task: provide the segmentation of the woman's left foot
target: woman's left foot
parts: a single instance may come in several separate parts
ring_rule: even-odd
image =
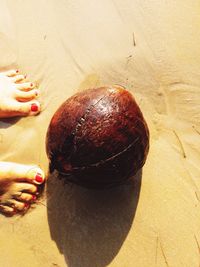
[[[22,213],[26,212],[31,205],[35,202],[37,198],[39,193],[39,189],[45,180],[44,174],[42,170],[38,166],[26,165],[9,162],[0,162],[0,212],[8,216],[12,216],[18,213]]]

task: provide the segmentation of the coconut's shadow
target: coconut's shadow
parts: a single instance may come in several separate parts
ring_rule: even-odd
[[[69,267],[103,267],[109,264],[117,254],[121,247],[133,223],[134,218],[138,202],[140,192],[142,172],[140,171],[134,178],[126,184],[112,189],[100,191],[85,189],[81,187],[69,184],[66,185],[54,176],[49,177],[47,184],[47,196],[48,218],[51,236],[56,243],[59,250],[64,256]]]

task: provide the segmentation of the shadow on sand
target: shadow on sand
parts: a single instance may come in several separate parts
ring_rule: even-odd
[[[6,129],[17,123],[21,118],[19,117],[15,117],[13,118],[0,118],[0,129]]]
[[[142,172],[140,170],[135,177],[124,185],[112,189],[99,191],[86,189],[72,184],[65,184],[54,175],[49,177],[47,185],[47,196],[48,220],[50,228],[51,237],[56,243],[60,253],[64,254],[66,262],[69,267],[102,267],[106,266],[112,261],[119,251],[123,243],[127,236],[133,222],[138,202],[140,192]]]

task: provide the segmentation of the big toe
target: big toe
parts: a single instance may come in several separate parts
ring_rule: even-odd
[[[26,165],[13,163],[10,174],[10,177],[15,179],[16,182],[25,182],[32,183],[38,185],[44,183],[45,179],[45,177],[44,173],[40,167],[39,166],[31,165]]]
[[[7,109],[12,115],[13,116],[32,116],[36,115],[41,111],[41,107],[39,101],[35,100],[33,101],[23,102],[15,101],[11,102],[13,103],[8,103],[8,105]]]
[[[37,168],[31,169],[27,174],[27,179],[35,184],[39,185],[44,183],[45,179],[45,176],[43,171],[38,167]]]

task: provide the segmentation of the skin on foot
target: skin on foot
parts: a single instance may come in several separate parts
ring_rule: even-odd
[[[44,183],[45,179],[43,171],[37,166],[19,164],[15,163],[7,162],[0,162],[0,212],[8,216],[12,216],[18,213],[24,213],[27,211],[31,204],[35,202],[37,198],[39,193],[39,189],[40,185]]]
[[[23,116],[37,115],[40,111],[40,103],[36,99],[38,95],[39,91],[35,88],[35,84],[31,82],[26,82],[26,75],[21,75],[18,70],[11,70],[6,72],[0,73],[0,118],[5,118]]]

